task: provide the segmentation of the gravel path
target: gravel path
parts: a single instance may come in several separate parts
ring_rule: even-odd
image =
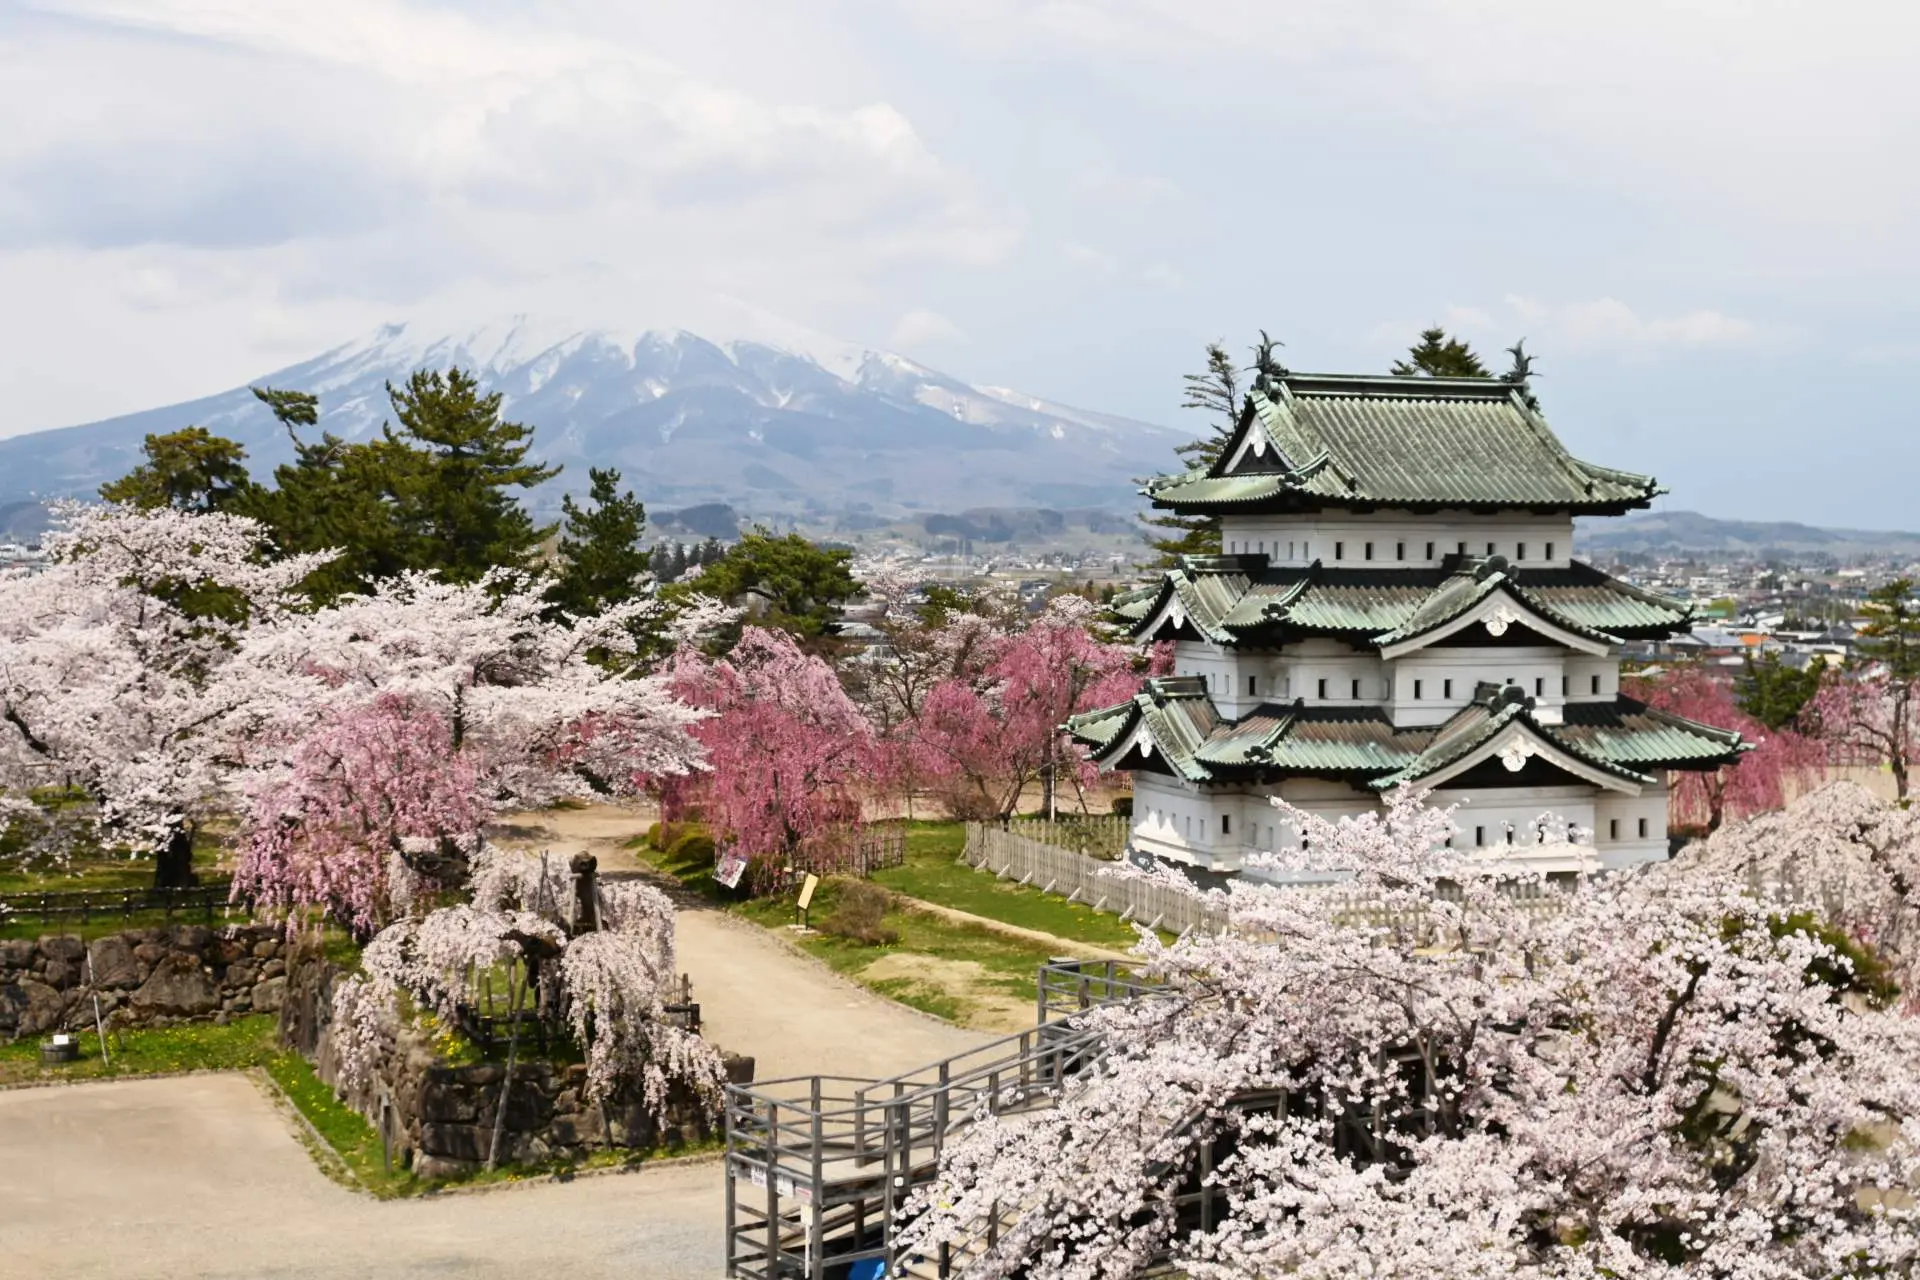
[[[328,1182],[290,1132],[289,1119],[243,1074],[0,1091],[0,1269],[11,1275],[169,1278],[500,1277],[547,1275],[705,1280],[720,1275],[722,1190],[717,1161],[665,1166],[629,1174],[391,1202],[377,1202]]]
[[[722,1179],[719,1161],[663,1166],[634,1173],[382,1203],[328,1182],[293,1135],[292,1121],[245,1075],[224,1074],[0,1092],[0,1267],[6,1274],[167,1278],[500,1277],[558,1274],[589,1280],[605,1275],[660,1280],[718,1277],[722,1252]],[[711,910],[688,909],[679,916],[679,952],[713,1042],[755,1058],[758,1078],[820,1073],[883,1078],[962,1051],[987,1040],[870,994],[756,926]],[[635,867],[620,843],[645,827],[645,817],[613,808],[541,814],[515,834],[530,847],[594,852],[609,871]]]

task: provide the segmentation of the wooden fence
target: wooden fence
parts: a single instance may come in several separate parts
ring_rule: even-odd
[[[793,861],[796,869],[824,876],[833,875],[864,877],[876,870],[903,865],[905,860],[906,830],[902,822],[878,822],[858,828],[833,831],[805,841]]]
[[[996,826],[969,823],[962,860],[972,867],[1130,919],[1174,932],[1219,933],[1227,927],[1227,913],[1181,887],[1118,874],[1116,864],[1040,842]],[[1356,926],[1423,928],[1428,917],[1424,909],[1393,906],[1334,885],[1302,885],[1298,891],[1332,895],[1338,904],[1338,918]],[[1527,913],[1556,914],[1564,907],[1561,892],[1548,884],[1528,882],[1503,885],[1501,891]],[[1443,900],[1457,899],[1457,892],[1443,889],[1437,896]]]
[[[1037,818],[1016,818],[1009,821],[1007,830],[1038,842],[1098,858],[1117,861],[1122,855],[1132,830],[1132,819],[1125,815],[1079,815],[1053,819]]]
[[[963,860],[969,865],[1119,916],[1175,932],[1217,933],[1226,927],[1225,915],[1179,887],[1116,874],[1117,864],[1084,855],[993,826],[969,822]]]
[[[219,880],[182,888],[133,888],[109,890],[40,891],[0,895],[0,923],[36,921],[43,924],[74,920],[85,925],[95,919],[131,919],[136,915],[159,913],[166,919],[194,916],[209,921],[232,914],[250,915],[245,905],[230,904],[230,882]]]

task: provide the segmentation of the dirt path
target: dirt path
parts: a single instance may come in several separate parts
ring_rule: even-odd
[[[718,1161],[663,1166],[630,1174],[382,1203],[327,1182],[292,1135],[288,1121],[252,1081],[239,1073],[0,1092],[0,1268],[6,1275],[234,1280],[454,1276],[506,1280],[561,1271],[569,1277],[646,1277],[650,1280],[707,1280],[721,1273],[723,1194]]]
[[[1125,951],[1100,946],[1092,943],[1068,939],[1046,932],[1015,925],[901,894],[895,894],[896,898],[915,909],[924,911],[958,923],[974,925],[996,933],[1053,948],[1057,956],[1113,960],[1130,963],[1137,959]]]
[[[764,1080],[796,1075],[833,1074],[880,1079],[956,1054],[990,1039],[991,1035],[959,1029],[865,991],[755,926],[714,910],[689,905],[678,916],[677,942],[680,968],[691,976],[707,1036],[718,1046],[756,1059],[756,1077]],[[638,869],[640,864],[622,844],[644,830],[651,817],[607,806],[521,815],[507,843],[564,854],[591,852],[608,871]]]

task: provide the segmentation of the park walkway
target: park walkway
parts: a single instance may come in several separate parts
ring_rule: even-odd
[[[712,1159],[560,1184],[548,1182],[382,1203],[328,1182],[294,1136],[293,1123],[255,1083],[240,1073],[0,1091],[0,1273],[27,1275],[300,1280],[370,1276],[503,1278],[555,1274],[587,1280],[615,1276],[653,1280],[708,1280],[722,1273],[722,1165]],[[822,1072],[881,1078],[959,1053],[990,1037],[952,1027],[868,993],[758,927],[691,904],[679,914],[679,967],[691,975],[709,1038],[731,1051],[754,1056],[760,1079]],[[609,872],[637,866],[623,844],[647,822],[630,811],[598,807],[534,815],[518,843],[559,853],[593,852]]]
[[[821,1073],[882,1078],[964,1052],[992,1037],[951,1026],[863,990],[755,925],[688,901],[679,913],[677,935],[679,969],[692,977],[694,998],[700,1003],[704,1033],[716,1046],[754,1058],[759,1079]],[[604,871],[638,870],[640,865],[623,843],[645,830],[646,819],[609,805],[525,815],[526,829],[512,843],[565,856],[580,852],[594,853]]]

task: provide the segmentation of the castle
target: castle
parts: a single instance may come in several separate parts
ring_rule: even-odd
[[[1206,872],[1241,872],[1247,854],[1299,842],[1269,796],[1330,819],[1371,809],[1401,783],[1430,791],[1432,804],[1459,804],[1455,842],[1562,871],[1569,825],[1578,831],[1582,866],[1612,868],[1666,857],[1668,773],[1720,768],[1746,748],[1737,735],[1664,713],[1620,693],[1620,646],[1686,630],[1691,606],[1630,586],[1572,558],[1574,516],[1615,515],[1646,506],[1661,490],[1651,478],[1582,462],[1567,453],[1518,383],[1496,379],[1274,374],[1258,380],[1251,403],[1211,469],[1156,479],[1145,491],[1156,509],[1220,517],[1222,555],[1186,558],[1156,584],[1115,601],[1139,642],[1172,642],[1175,674],[1149,680],[1131,702],[1074,716],[1066,728],[1103,768],[1130,771],[1134,784],[1133,852]]]

